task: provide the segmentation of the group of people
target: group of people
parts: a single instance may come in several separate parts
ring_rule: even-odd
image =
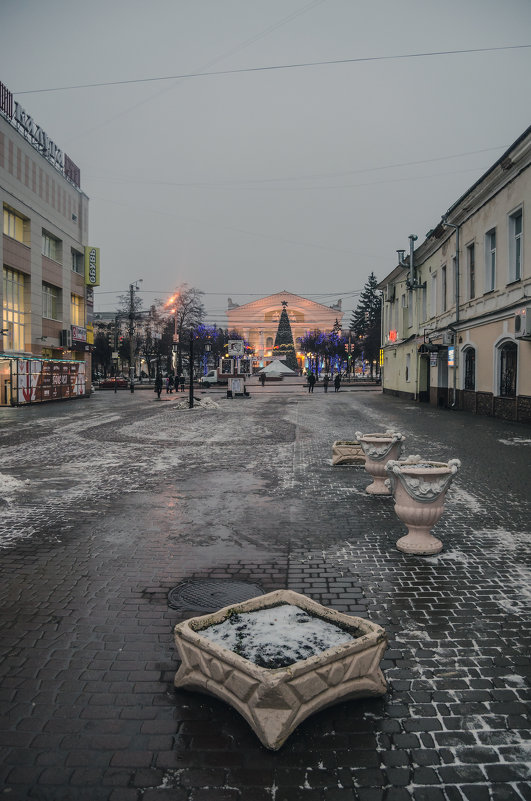
[[[171,394],[174,388],[177,393],[180,389],[184,393],[185,385],[185,378],[183,374],[168,375],[163,382],[162,374],[160,372],[156,374],[155,385],[155,391],[159,399],[165,382],[166,394]]]
[[[308,392],[312,394],[317,379],[314,373],[310,371],[307,375],[308,387]],[[335,377],[333,382],[334,386],[334,391],[337,392],[339,391],[341,384],[341,376],[338,372]],[[323,377],[323,384],[324,392],[327,392],[330,381],[330,377],[326,373]]]

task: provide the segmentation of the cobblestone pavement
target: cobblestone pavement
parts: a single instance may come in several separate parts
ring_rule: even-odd
[[[222,391],[205,392],[220,408],[180,410],[174,395],[157,403],[150,392],[95,394],[91,399],[37,408],[0,410],[0,468],[1,794],[14,801],[362,801],[470,801],[531,800],[530,728],[528,713],[530,660],[529,501],[531,427],[422,406],[383,396],[377,391],[305,392],[295,385],[251,389],[251,399],[226,400]],[[166,594],[182,580],[252,581],[265,591],[288,587],[336,609],[369,618],[387,628],[390,644],[382,665],[390,687],[386,697],[341,703],[304,721],[278,753],[267,752],[235,710],[203,694],[173,690],[173,678],[179,663],[172,637],[173,624],[199,611],[169,608]],[[366,496],[367,475],[360,467],[331,467],[332,441],[353,438],[355,430],[376,431],[391,426],[407,435],[406,452],[433,458],[461,458],[463,465],[448,495],[446,512],[434,531],[444,540],[444,552],[434,557],[406,556],[394,544],[404,532],[389,499]]]

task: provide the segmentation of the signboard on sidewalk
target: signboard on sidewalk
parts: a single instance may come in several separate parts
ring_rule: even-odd
[[[59,361],[35,359],[16,359],[16,366],[17,371],[16,380],[16,398],[18,404],[24,404],[83,396],[86,392],[86,367],[85,362],[75,361]]]

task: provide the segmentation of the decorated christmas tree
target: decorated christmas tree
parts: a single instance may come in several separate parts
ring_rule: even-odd
[[[296,371],[298,370],[298,366],[291,327],[287,312],[287,301],[282,301],[283,310],[280,317],[273,350],[273,357],[282,361],[289,368]]]

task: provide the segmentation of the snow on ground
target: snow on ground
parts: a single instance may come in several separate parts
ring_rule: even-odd
[[[513,437],[509,439],[499,439],[498,441],[503,444],[508,446],[521,445],[531,445],[531,439],[527,439],[518,437]]]
[[[27,489],[28,485],[25,481],[22,481],[10,475],[0,473],[0,498],[10,501],[15,493],[24,489]]]
[[[480,503],[475,496],[468,492],[458,485],[454,483],[451,488],[448,494],[448,500],[466,506],[471,511],[475,513],[480,513],[484,512],[484,508]]]

